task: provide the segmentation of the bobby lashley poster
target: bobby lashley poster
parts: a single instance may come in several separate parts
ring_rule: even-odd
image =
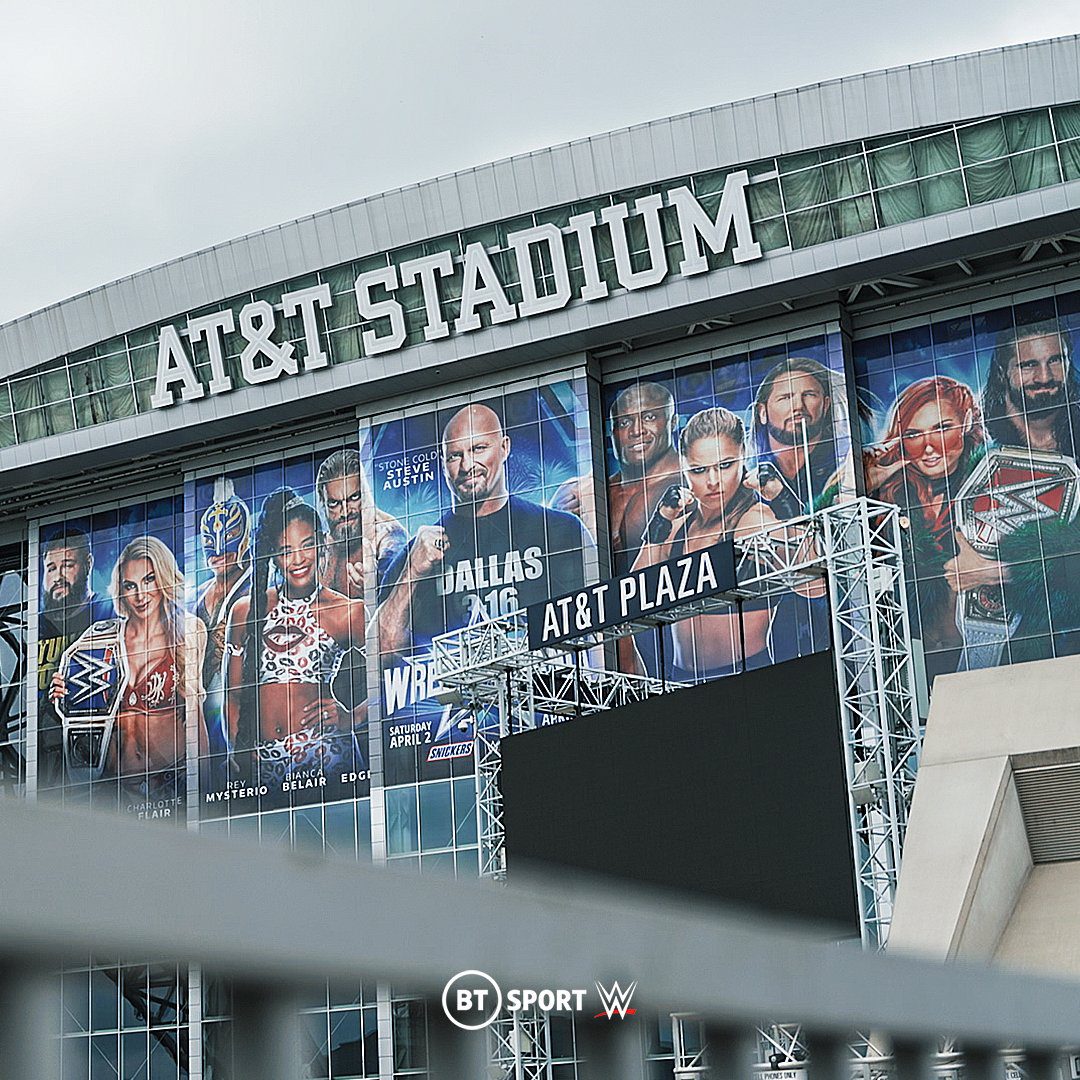
[[[356,448],[339,444],[312,452],[271,458],[249,466],[208,475],[187,486],[191,533],[189,606],[207,633],[202,674],[205,693],[206,742],[200,760],[201,815],[250,813],[254,810],[351,798],[368,792],[364,576],[376,573],[361,537],[365,485]]]
[[[206,632],[184,606],[182,499],[172,496],[142,501],[41,525],[38,532],[38,594],[39,788],[62,790],[65,801],[115,808],[143,819],[181,819],[186,790],[187,732],[203,740],[201,668]]]
[[[565,381],[459,400],[375,423],[365,432],[364,455],[369,464],[375,511],[369,530],[402,528],[408,543],[379,574],[374,627],[379,653],[379,703],[382,720],[385,779],[387,785],[466,772],[472,768],[474,718],[468,711],[435,702],[430,670],[430,641],[438,634],[489,619],[581,586],[595,565],[595,537],[584,510],[580,515],[559,509],[566,483],[589,469],[588,426],[584,384]]]

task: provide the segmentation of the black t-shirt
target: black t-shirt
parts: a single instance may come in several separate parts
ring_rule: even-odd
[[[429,643],[432,637],[483,619],[496,617],[584,585],[584,553],[596,545],[578,517],[512,495],[502,510],[480,517],[451,511],[437,523],[446,531],[449,544],[441,570],[417,582],[413,596],[411,610],[413,644],[417,646]],[[380,603],[386,599],[399,581],[412,543],[390,565],[380,592]]]

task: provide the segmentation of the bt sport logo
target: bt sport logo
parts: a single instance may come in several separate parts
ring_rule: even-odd
[[[460,1028],[471,1031],[481,1030],[493,1024],[503,1009],[511,1013],[526,1012],[534,1008],[542,1012],[559,1011],[586,1012],[585,1000],[588,991],[580,988],[537,989],[511,988],[504,993],[494,978],[479,970],[467,970],[458,973],[447,982],[442,993],[443,1010],[450,1021]],[[601,1003],[601,1009],[592,1019],[623,1020],[637,1013],[630,1005],[637,985],[636,980],[624,987],[616,980],[608,988],[598,981],[594,983]]]

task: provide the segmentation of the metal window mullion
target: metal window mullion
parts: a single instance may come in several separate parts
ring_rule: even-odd
[[[958,124],[953,124],[952,129],[958,160],[958,166],[962,181],[965,197],[965,205],[969,207],[972,205],[966,175],[966,171],[965,162],[960,147],[958,133]]]
[[[1052,142],[1058,166],[1059,176],[1059,182],[1065,182],[1065,173],[1060,151],[1060,142],[1057,133],[1053,107],[1048,107],[1050,127],[1051,131]]]

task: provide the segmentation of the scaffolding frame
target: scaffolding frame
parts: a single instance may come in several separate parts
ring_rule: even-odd
[[[433,639],[433,667],[444,694],[471,708],[474,716],[481,877],[501,880],[505,875],[505,832],[499,778],[502,739],[537,726],[537,716],[583,716],[665,693],[682,685],[660,678],[637,676],[590,663],[620,638],[697,615],[729,613],[746,601],[793,591],[827,593],[840,717],[861,938],[865,948],[876,950],[886,945],[920,746],[899,514],[896,506],[858,497],[735,539],[736,586],[725,593],[642,617],[547,648],[529,651],[525,611],[465,627]],[[516,1039],[515,1020],[508,1017],[492,1026],[492,1060],[517,1080],[533,1080],[547,1075],[546,1038]],[[768,1041],[785,1052],[803,1049],[793,1028],[778,1024]],[[675,1076],[693,1076],[702,1066],[695,1052],[675,1061]],[[530,1042],[532,1051],[523,1062],[522,1041]]]

